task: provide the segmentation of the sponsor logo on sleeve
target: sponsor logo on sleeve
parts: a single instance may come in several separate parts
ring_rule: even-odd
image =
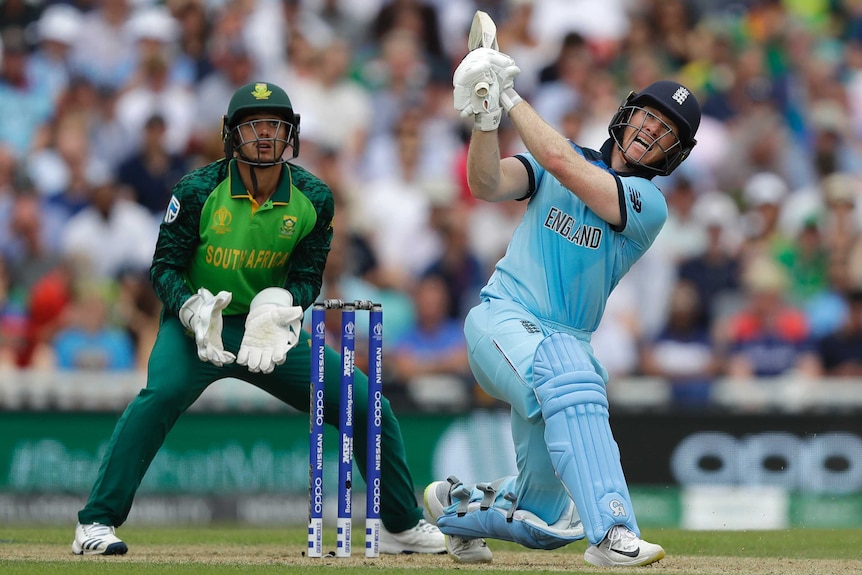
[[[175,221],[178,216],[180,209],[180,203],[178,198],[173,194],[168,205],[164,219],[164,223],[170,224]]]

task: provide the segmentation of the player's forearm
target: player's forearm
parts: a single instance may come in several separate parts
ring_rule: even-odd
[[[497,131],[487,132],[473,130],[467,158],[467,181],[472,197],[488,201],[496,201],[495,194],[499,186],[501,173],[500,166],[500,153]]]
[[[181,271],[158,262],[154,262],[150,274],[152,284],[155,292],[160,301],[162,302],[166,312],[176,316],[179,310],[192,293],[185,281],[184,277]]]

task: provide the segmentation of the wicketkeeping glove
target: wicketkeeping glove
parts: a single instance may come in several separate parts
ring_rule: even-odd
[[[299,306],[294,306],[292,295],[287,290],[272,287],[264,289],[253,298],[245,325],[245,332],[237,356],[237,362],[248,367],[250,372],[267,374],[272,372],[276,366],[285,363],[287,352],[297,344],[302,323],[303,309]]]
[[[224,349],[222,339],[223,320],[222,312],[230,303],[232,299],[231,292],[221,291],[215,296],[205,288],[200,288],[197,293],[191,296],[184,304],[179,311],[179,317],[182,324],[194,334],[198,356],[201,361],[209,362],[220,367],[234,362],[235,356]]]

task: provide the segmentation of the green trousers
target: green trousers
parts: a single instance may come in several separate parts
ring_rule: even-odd
[[[223,378],[238,378],[256,386],[298,410],[308,413],[310,398],[310,336],[304,332],[295,348],[288,353],[286,362],[269,374],[251,373],[243,366],[235,364],[219,367],[199,360],[193,338],[176,317],[166,317],[161,326],[149,360],[146,386],[130,403],[116,424],[86,506],[77,515],[82,524],[99,523],[120,527],[127,519],[136,492],[149,466],[179,416],[186,411],[211,383]],[[389,532],[400,532],[417,524],[423,514],[417,503],[413,483],[407,463],[400,427],[388,401],[384,399],[382,404],[381,521]],[[354,396],[354,440],[355,462],[364,479],[366,470],[368,376],[357,369],[355,373]],[[325,357],[325,423],[337,427],[341,366],[340,354],[327,346]],[[224,317],[223,343],[226,349],[234,353],[238,350],[244,330],[245,315]]]

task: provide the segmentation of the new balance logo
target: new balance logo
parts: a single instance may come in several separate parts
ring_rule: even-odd
[[[689,95],[691,93],[687,89],[683,87],[679,87],[673,95],[672,98],[675,101],[680,105],[682,105]]]

